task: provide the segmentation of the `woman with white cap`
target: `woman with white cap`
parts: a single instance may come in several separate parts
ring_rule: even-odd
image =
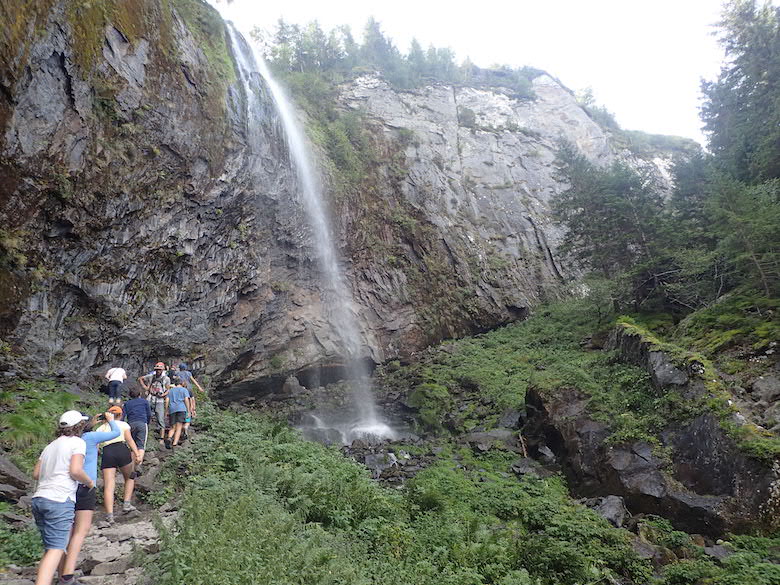
[[[74,575],[79,555],[85,539],[91,528],[94,514],[97,504],[95,483],[97,479],[98,444],[120,437],[121,431],[111,411],[94,417],[88,425],[88,429],[94,429],[102,421],[106,422],[110,428],[107,432],[100,432],[89,430],[81,435],[86,445],[86,451],[84,463],[84,470],[93,481],[93,485],[91,489],[84,485],[79,485],[76,493],[75,518],[66,554],[60,563],[58,585],[79,585]]]
[[[86,446],[81,436],[88,418],[77,411],[73,410],[66,412],[60,417],[55,439],[43,451],[33,471],[33,477],[39,482],[32,499],[32,512],[42,537],[45,551],[38,568],[36,585],[50,585],[67,546],[75,514],[75,504],[77,487],[79,483],[91,489],[95,484],[83,468]]]

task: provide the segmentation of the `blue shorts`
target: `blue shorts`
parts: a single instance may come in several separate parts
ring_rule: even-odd
[[[32,502],[32,512],[43,541],[44,548],[47,550],[51,549],[66,550],[75,516],[75,501],[69,498],[64,502],[58,502],[41,497],[33,497]]]

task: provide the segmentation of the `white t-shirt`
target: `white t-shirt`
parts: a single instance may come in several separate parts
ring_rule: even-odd
[[[40,457],[41,465],[38,486],[32,497],[41,497],[58,502],[64,502],[69,498],[75,501],[78,483],[70,477],[70,463],[73,455],[86,455],[86,442],[79,437],[70,437],[62,436],[50,443],[43,451]]]
[[[108,370],[106,375],[110,381],[116,381],[123,382],[127,377],[126,371],[123,368],[117,367]]]

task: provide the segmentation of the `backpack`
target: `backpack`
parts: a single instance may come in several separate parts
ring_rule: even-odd
[[[156,380],[154,376],[150,384],[150,395],[155,396],[153,397],[158,397],[164,392],[163,379],[164,376],[160,375]]]

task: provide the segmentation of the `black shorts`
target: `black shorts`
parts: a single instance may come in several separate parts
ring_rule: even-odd
[[[77,489],[75,508],[76,511],[93,511],[96,509],[97,501],[97,491],[94,486],[90,489],[80,484]]]
[[[170,427],[177,423],[184,423],[187,416],[187,412],[185,411],[170,413],[169,417],[170,421]]]
[[[127,444],[123,442],[113,443],[103,447],[103,451],[101,465],[101,469],[116,468],[124,467],[132,462],[132,458],[131,453]]]

